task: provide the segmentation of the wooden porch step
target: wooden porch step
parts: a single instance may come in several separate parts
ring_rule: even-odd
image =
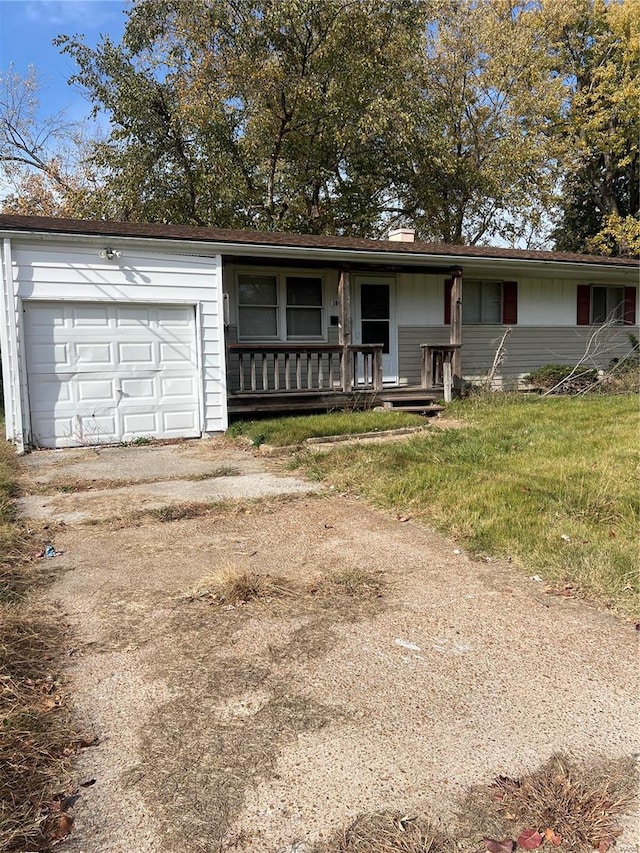
[[[427,415],[436,414],[443,411],[443,407],[435,403],[436,397],[422,393],[406,394],[397,394],[382,397],[382,404],[385,409],[413,413],[419,413]]]

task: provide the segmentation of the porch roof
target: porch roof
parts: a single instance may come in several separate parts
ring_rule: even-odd
[[[639,260],[629,258],[616,258],[550,251],[537,251],[489,246],[466,246],[319,235],[208,228],[158,223],[140,223],[94,220],[84,220],[0,214],[0,233],[12,233],[154,240],[198,244],[212,252],[231,255],[263,252],[271,256],[287,254],[287,250],[297,253],[306,250],[333,258],[337,263],[366,256],[379,258],[380,262],[444,264],[454,266],[470,259],[597,266],[622,269],[638,268]]]

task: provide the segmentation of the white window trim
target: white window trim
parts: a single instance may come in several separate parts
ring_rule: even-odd
[[[328,313],[327,282],[325,272],[313,269],[301,269],[295,268],[287,269],[268,267],[239,267],[234,271],[237,332],[237,339],[239,343],[252,344],[282,342],[294,345],[308,342],[317,343],[326,343],[328,339]],[[240,327],[240,321],[239,280],[241,275],[260,275],[276,277],[277,295],[278,301],[276,314],[277,332],[275,336],[258,338],[254,337],[242,337]],[[287,277],[296,277],[317,278],[321,279],[322,295],[322,307],[320,305],[322,336],[287,338],[287,324],[286,281]]]

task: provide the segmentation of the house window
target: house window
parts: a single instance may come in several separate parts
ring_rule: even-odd
[[[577,325],[601,325],[606,323],[635,325],[636,320],[636,306],[637,292],[635,287],[627,287],[596,285],[577,285]]]
[[[463,284],[462,315],[463,324],[500,324],[502,320],[502,282],[494,281],[471,281],[465,280]]]
[[[518,321],[518,283],[514,281],[500,281],[464,279],[462,290],[462,322],[466,324],[495,324],[516,325]],[[444,321],[447,326],[451,323],[451,298],[453,283],[452,278],[444,281]]]
[[[288,339],[297,339],[322,338],[323,333],[322,324],[322,279],[314,277],[286,276],[286,335]]]
[[[620,287],[611,287],[595,285],[591,287],[591,324],[603,324],[607,322],[612,322],[618,324],[622,323],[624,307],[624,289]]]
[[[238,340],[323,340],[323,279],[319,276],[287,275],[282,273],[264,274],[239,273],[238,278]]]
[[[239,337],[246,339],[266,339],[278,337],[278,285],[277,276],[240,274],[238,278],[239,308]]]

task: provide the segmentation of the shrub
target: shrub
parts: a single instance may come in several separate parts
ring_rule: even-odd
[[[561,364],[548,364],[540,367],[526,377],[527,381],[533,385],[547,391],[553,390],[553,393],[562,393],[566,394],[577,393],[587,390],[598,382],[598,369],[580,366]]]

